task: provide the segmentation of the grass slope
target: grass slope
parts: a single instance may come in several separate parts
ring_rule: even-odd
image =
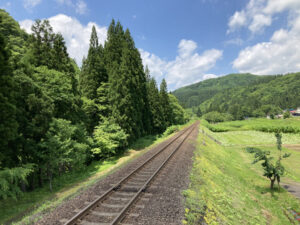
[[[293,209],[300,213],[300,202],[283,189],[271,192],[269,188],[269,181],[261,176],[262,172],[260,165],[252,165],[253,156],[240,147],[224,147],[217,144],[205,135],[200,132],[199,139],[199,146],[195,153],[192,172],[190,177],[191,181],[189,189],[184,192],[186,199],[186,219],[182,222],[185,224],[200,224],[204,221],[208,224],[278,224],[294,224],[293,219],[288,210]]]

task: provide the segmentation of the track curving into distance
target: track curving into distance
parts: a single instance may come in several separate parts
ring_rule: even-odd
[[[175,154],[197,125],[197,123],[195,123],[190,126],[179,133],[175,138],[147,160],[141,165],[122,179],[103,194],[92,202],[64,224],[65,225],[81,224],[84,225],[112,225],[119,224],[126,216],[126,214],[134,204],[138,198],[151,184],[151,182],[168,162],[173,155]]]

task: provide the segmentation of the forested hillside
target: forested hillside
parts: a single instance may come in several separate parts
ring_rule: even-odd
[[[193,108],[200,115],[210,112],[228,113],[232,115],[232,119],[242,119],[245,117],[260,117],[272,114],[282,113],[282,110],[290,108],[295,108],[300,106],[300,97],[298,93],[300,93],[300,73],[296,73],[292,74],[271,76],[258,76],[247,74],[239,74],[229,75],[216,79],[211,79],[179,89],[172,93],[177,96],[183,106]]]
[[[128,145],[144,135],[162,133],[170,124],[183,124],[186,120],[184,111],[174,96],[168,94],[167,86],[164,80],[158,89],[155,79],[150,76],[150,72],[147,68],[143,68],[142,60],[128,29],[124,30],[120,22],[112,21],[109,27],[107,37],[104,46],[99,44],[96,29],[92,28],[88,53],[82,64],[82,68],[78,68],[75,61],[69,57],[63,35],[54,32],[48,20],[37,20],[32,27],[32,34],[28,34],[20,28],[18,23],[5,11],[0,9],[0,108],[1,112],[0,125],[0,198],[15,197],[23,191],[32,190],[50,183],[50,190],[53,177],[83,168],[93,160],[98,160],[112,156],[125,149]]]
[[[277,76],[269,82],[265,83],[251,85],[243,87],[239,87],[226,90],[222,93],[218,94],[201,104],[200,107],[203,112],[219,111],[220,112],[227,112],[233,115],[235,119],[243,119],[244,116],[259,117],[269,114],[273,114],[282,113],[282,110],[292,108],[296,108],[300,106],[300,85],[300,73],[295,73],[282,76]]]
[[[229,75],[218,78],[205,80],[188,86],[177,89],[173,93],[179,100],[182,105],[186,108],[190,108],[194,106],[198,106],[205,101],[211,98],[215,95],[229,89],[236,87],[245,86],[249,86],[255,84],[268,82],[274,78],[274,76],[257,76],[249,74],[229,74]]]

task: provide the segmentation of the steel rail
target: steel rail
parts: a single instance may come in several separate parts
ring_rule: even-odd
[[[175,149],[164,161],[161,165],[152,175],[139,190],[132,198],[129,203],[125,206],[119,214],[110,224],[111,225],[115,225],[122,221],[124,218],[126,214],[126,213],[135,202],[137,200],[141,193],[145,191],[149,183],[153,180],[166,164],[172,157],[182,145],[192,132],[194,129],[196,125],[194,125],[191,129],[189,133],[187,135]]]
[[[114,191],[120,188],[120,186],[134,174],[140,170],[147,164],[162,152],[179,138],[187,132],[191,127],[195,126],[194,124],[186,128],[173,140],[166,145],[160,150],[142,164],[128,175],[125,177],[115,185],[109,189],[107,191],[97,198],[87,206],[80,211],[70,219],[66,222],[65,221],[64,225],[73,225],[77,223],[77,221],[81,219],[87,215],[91,209],[95,208],[100,203],[105,200],[107,196],[111,194]]]

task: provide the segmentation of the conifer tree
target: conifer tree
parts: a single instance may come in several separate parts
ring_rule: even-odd
[[[106,69],[109,75],[110,74],[114,72],[110,70],[114,70],[115,64],[120,65],[121,61],[124,39],[124,31],[122,25],[118,21],[116,25],[114,20],[114,18],[109,27],[107,34],[107,39],[104,46],[104,56]]]
[[[160,97],[156,82],[154,78],[151,78],[148,84],[148,96],[150,112],[152,125],[152,133],[158,133],[162,132],[165,128],[165,122],[163,116],[163,111],[162,106],[160,103]]]
[[[98,88],[102,86],[102,92],[107,94],[107,91],[103,90],[103,87],[107,87],[107,85],[101,85],[108,82],[107,72],[105,68],[104,59],[104,50],[102,46],[103,45],[99,45],[98,38],[95,26],[93,26],[92,29],[90,41],[90,45],[87,58],[83,62],[79,80],[80,84],[80,90],[83,97],[83,109],[88,117],[86,122],[86,126],[90,134],[92,134],[94,127],[99,123],[101,116],[107,116],[100,114],[104,113],[103,108],[99,103],[98,98],[99,93]]]
[[[173,123],[172,118],[172,110],[170,104],[170,102],[167,89],[167,84],[165,80],[166,79],[163,79],[160,86],[160,101],[163,111],[163,116],[165,123],[166,127],[170,126]]]
[[[96,98],[97,94],[97,88],[100,86],[101,82],[106,82],[107,80],[107,76],[106,72],[102,58],[103,54],[103,48],[101,45],[99,46],[97,34],[95,26],[93,26],[90,41],[90,45],[87,58],[86,59],[83,63],[82,70],[80,76],[80,88],[82,95],[92,100]]]
[[[16,119],[16,115],[15,94],[16,88],[13,82],[13,75],[9,60],[10,54],[7,48],[7,42],[0,32],[0,115],[1,113],[0,120],[0,135],[1,133],[0,140],[0,168],[3,162],[11,159],[6,159],[5,155],[10,155],[13,151],[8,145],[9,141],[13,141],[17,136],[17,127],[18,125]]]

